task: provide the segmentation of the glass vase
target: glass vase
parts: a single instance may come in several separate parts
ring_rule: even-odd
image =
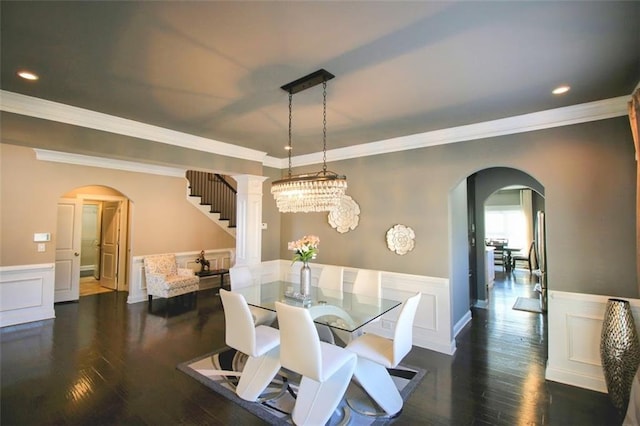
[[[308,262],[304,261],[302,266],[300,270],[300,289],[299,291],[302,296],[308,297],[310,296],[311,276],[311,269],[309,266]]]

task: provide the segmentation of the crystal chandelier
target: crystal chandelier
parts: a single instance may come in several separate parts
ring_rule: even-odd
[[[271,191],[280,212],[314,212],[329,211],[337,206],[347,187],[346,176],[327,170],[326,161],[326,89],[327,81],[335,77],[324,69],[315,72],[283,86],[281,88],[289,93],[289,118],[288,173],[287,177],[273,182]],[[323,168],[320,172],[296,175],[292,175],[291,168],[292,144],[292,95],[321,83],[323,87]]]

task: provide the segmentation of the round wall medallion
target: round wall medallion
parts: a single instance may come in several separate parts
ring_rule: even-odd
[[[340,233],[345,233],[356,228],[359,221],[360,207],[350,196],[346,195],[341,197],[340,204],[328,213],[328,223]]]
[[[400,255],[406,254],[414,248],[415,233],[411,228],[403,225],[398,224],[387,230],[386,237],[387,245],[390,250]]]

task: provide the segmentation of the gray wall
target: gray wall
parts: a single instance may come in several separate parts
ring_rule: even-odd
[[[466,180],[463,180],[457,187],[452,190],[450,201],[451,223],[451,252],[450,259],[454,259],[451,263],[451,293],[452,307],[451,312],[453,325],[468,312],[471,304],[470,295],[469,268],[469,252],[468,231],[467,208],[467,187]]]
[[[197,169],[228,174],[232,172],[259,175],[263,166],[258,162],[238,159],[146,140],[45,120],[4,112],[0,112],[0,118],[2,125],[2,143],[66,152],[123,160],[129,160],[151,164],[190,169]]]
[[[339,234],[328,225],[326,213],[283,214],[279,257],[286,259],[291,255],[286,249],[286,242],[314,232],[322,238],[317,262],[449,278],[462,254],[452,253],[449,205],[453,189],[470,175],[487,168],[504,167],[520,170],[536,179],[544,187],[547,218],[549,289],[624,297],[637,297],[635,241],[635,167],[633,143],[627,116],[600,121],[531,132],[334,162],[329,164],[329,169],[347,174],[349,186],[347,193],[359,203],[361,210],[359,227],[345,234]],[[403,257],[387,250],[384,237],[387,230],[398,223],[412,227],[417,235],[415,249]],[[320,168],[316,166],[296,169],[294,173]],[[616,249],[607,249],[606,242],[614,242]],[[477,193],[477,202],[482,203],[486,197]]]

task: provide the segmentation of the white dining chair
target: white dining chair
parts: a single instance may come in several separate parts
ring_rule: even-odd
[[[248,358],[242,371],[236,389],[236,393],[241,398],[248,401],[256,401],[275,377],[281,367],[279,350],[280,340],[280,334],[277,329],[263,325],[254,326],[252,315],[244,297],[240,294],[221,289],[220,294],[223,306],[225,318],[225,341],[228,346],[247,355]]]
[[[295,404],[291,415],[293,423],[297,425],[324,425],[329,420],[343,398],[351,379],[356,363],[356,354],[343,348],[320,341],[315,326],[308,309],[294,306],[279,302],[275,302],[281,338],[280,357],[283,368],[302,375]]]
[[[246,266],[235,266],[229,269],[230,285],[231,290],[245,288],[254,284],[251,270]],[[259,307],[249,306],[250,311],[253,316],[255,325],[270,325],[276,320],[276,313]]]
[[[319,276],[318,281],[316,286],[321,289],[334,290],[340,294],[342,293],[343,289],[343,285],[344,267],[338,266],[329,265],[325,265],[322,269]]]
[[[315,286],[329,294],[334,298],[343,298],[343,285],[344,267],[329,265],[325,265],[321,271],[317,282]],[[330,327],[322,324],[316,324],[316,328],[321,340],[328,343],[335,344],[335,337],[333,332]],[[319,292],[317,297],[321,297]]]
[[[361,269],[359,269],[353,284],[352,291],[353,294],[367,296],[378,300],[382,297],[381,276],[381,271]]]
[[[383,415],[393,417],[399,413],[403,405],[403,400],[389,373],[387,368],[395,368],[410,351],[413,344],[413,324],[418,305],[421,298],[421,292],[409,298],[403,303],[397,320],[392,338],[388,338],[372,333],[367,333],[353,340],[345,348],[356,354],[358,359],[354,377],[368,394],[384,411]],[[352,403],[348,404],[355,410],[359,411]]]

